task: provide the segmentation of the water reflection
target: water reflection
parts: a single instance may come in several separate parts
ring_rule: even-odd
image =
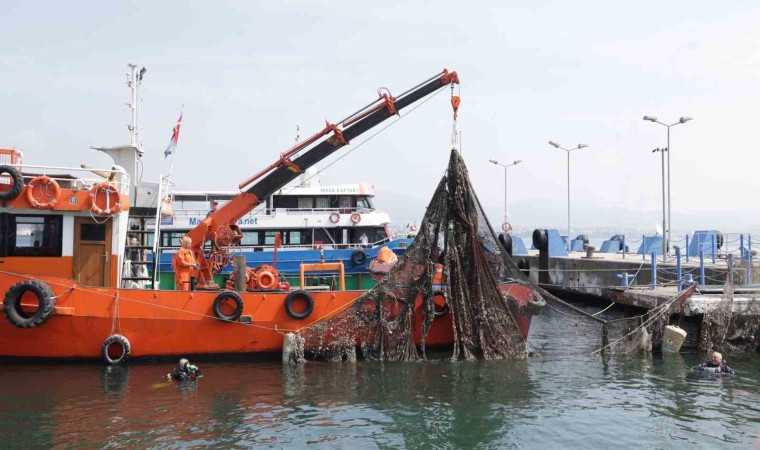
[[[253,446],[343,448],[386,447],[394,448],[507,447],[517,444],[527,448],[581,447],[586,448],[630,447],[675,448],[690,444],[697,447],[731,448],[752,446],[760,412],[760,358],[756,355],[731,355],[737,377],[704,378],[690,369],[705,357],[695,354],[665,356],[625,355],[604,359],[581,352],[560,351],[565,337],[560,328],[538,317],[534,337],[543,341],[548,351],[527,361],[324,364],[318,363],[284,367],[278,363],[220,362],[204,363],[202,380],[181,384],[164,379],[174,364],[145,364],[114,368],[85,365],[2,364],[0,373],[0,445],[21,448],[75,445],[86,447],[155,447],[178,448],[214,446],[228,448]],[[572,342],[574,348],[592,347],[586,342]],[[583,340],[583,333],[572,332],[571,339]]]

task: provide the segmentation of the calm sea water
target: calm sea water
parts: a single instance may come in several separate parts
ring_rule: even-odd
[[[560,322],[557,313],[547,309],[534,319],[530,342],[542,355],[525,361],[388,363],[362,362],[354,364],[308,363],[298,367],[286,367],[274,362],[201,362],[205,378],[183,385],[163,380],[171,364],[135,364],[120,368],[104,368],[96,364],[82,365],[1,363],[0,368],[0,447],[5,448],[60,447],[105,448],[289,447],[338,448],[573,448],[596,449],[621,448],[754,448],[760,431],[760,355],[729,355],[729,361],[739,374],[722,378],[700,376],[690,368],[706,356],[691,353],[668,357],[630,355],[602,359],[580,351],[598,340],[594,330],[581,323]]]

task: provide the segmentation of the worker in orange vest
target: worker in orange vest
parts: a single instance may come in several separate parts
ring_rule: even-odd
[[[189,236],[183,236],[180,240],[181,248],[175,254],[172,261],[172,266],[175,273],[175,284],[177,290],[186,291],[190,291],[190,281],[199,267],[199,265],[196,261],[194,254],[191,248],[192,240]]]

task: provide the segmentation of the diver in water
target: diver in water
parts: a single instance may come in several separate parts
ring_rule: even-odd
[[[200,369],[196,365],[191,365],[188,359],[183,358],[179,360],[179,365],[177,368],[173,369],[171,373],[167,374],[167,378],[171,380],[183,381],[194,380],[202,376]]]
[[[694,368],[698,371],[714,373],[719,374],[732,375],[735,373],[734,370],[729,367],[725,361],[723,361],[722,354],[718,352],[713,352],[710,358],[704,363],[698,365]]]

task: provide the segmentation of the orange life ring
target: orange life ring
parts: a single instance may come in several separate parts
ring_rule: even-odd
[[[27,199],[33,208],[40,209],[54,209],[61,197],[61,189],[57,181],[47,176],[42,175],[36,177],[29,181],[26,193]]]
[[[107,216],[112,215],[119,211],[121,205],[119,192],[114,183],[104,181],[92,186],[89,192],[89,199],[91,211],[96,214],[102,216]]]
[[[340,219],[340,214],[336,212],[332,212],[329,217],[330,221],[333,223],[338,223]]]
[[[508,232],[512,230],[511,224],[507,221],[505,221],[502,225],[501,227],[504,232]]]
[[[361,216],[359,213],[355,212],[351,214],[351,221],[353,224],[357,224],[361,222]]]

